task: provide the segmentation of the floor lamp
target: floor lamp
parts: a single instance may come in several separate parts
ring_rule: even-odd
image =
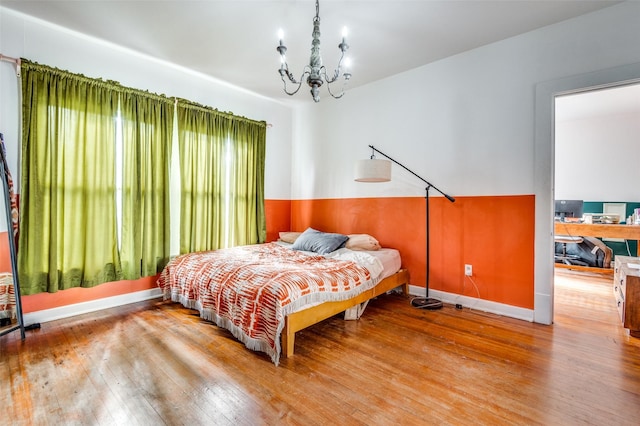
[[[402,164],[377,149],[373,145],[368,145],[372,150],[371,159],[359,160],[356,165],[355,180],[359,182],[387,182],[391,180],[391,162],[395,163],[419,179],[427,185],[425,189],[426,209],[426,293],[425,297],[417,297],[411,300],[411,305],[417,308],[433,310],[442,308],[443,305],[441,301],[429,297],[430,254],[429,197],[429,191],[432,187],[450,201],[455,202],[454,198],[446,194],[429,182]],[[376,152],[387,158],[388,160],[378,159],[374,158]]]

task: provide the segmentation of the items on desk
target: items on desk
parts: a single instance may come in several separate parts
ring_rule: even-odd
[[[599,223],[602,224],[616,224],[620,223],[621,218],[618,214],[612,213],[584,213],[583,218],[584,223],[593,224]]]
[[[554,200],[554,208],[556,221],[565,222],[576,222],[581,220],[583,215],[583,200]]]

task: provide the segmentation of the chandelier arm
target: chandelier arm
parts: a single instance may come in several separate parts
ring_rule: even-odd
[[[335,99],[339,99],[345,94],[345,90],[348,80],[347,76],[343,81],[341,92],[337,95],[333,93],[331,89],[332,85],[337,79],[339,75],[338,71],[335,72],[335,77],[330,80],[327,78],[326,71],[326,67],[323,66],[321,69],[321,75],[323,75],[325,80],[327,83],[327,89],[330,95]],[[345,75],[347,74],[342,74]]]
[[[327,88],[328,92],[332,97],[336,99],[340,99],[344,94],[345,93],[346,79],[341,90],[341,93],[338,95],[334,95],[334,94],[331,90],[331,85],[329,84],[327,84]]]
[[[285,62],[283,65],[278,71],[283,81],[284,81],[285,74],[286,75],[289,81],[294,84],[299,85],[303,80],[304,82],[304,76],[310,72],[308,66],[303,67],[303,72],[298,82],[293,75],[289,70],[288,64]]]
[[[280,74],[283,82],[284,88],[285,93],[289,95],[295,95],[300,89],[304,80],[304,76],[310,73],[308,66],[305,66],[304,72],[302,74],[299,81],[296,81],[295,77],[293,77],[293,74],[288,71],[288,67],[285,72],[288,78],[291,83],[297,86],[295,90],[291,92],[287,90],[287,83],[284,77],[284,74]]]
[[[325,69],[323,72],[325,76],[325,81],[329,84],[330,84],[336,81],[340,76],[340,74],[342,70],[342,64],[344,57],[345,52],[343,51],[341,56],[338,62],[338,64],[334,72],[333,78],[329,79],[327,76],[326,71],[326,67],[321,67]]]
[[[283,86],[284,92],[288,95],[295,95],[299,90],[301,88],[302,82],[300,82],[297,84],[297,88],[293,91],[289,92],[291,91],[287,90],[287,85],[286,80],[282,76]]]

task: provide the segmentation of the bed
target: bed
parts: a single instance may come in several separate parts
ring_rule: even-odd
[[[353,250],[342,245],[334,250],[321,249],[280,241],[270,243],[236,247],[206,252],[184,254],[172,259],[159,276],[158,283],[165,299],[180,303],[187,308],[198,310],[201,317],[227,329],[250,349],[265,352],[277,366],[281,355],[288,357],[294,354],[295,333],[334,315],[345,312],[345,319],[358,319],[370,299],[400,287],[407,294],[408,272],[402,268],[398,251],[390,248],[381,248],[374,250]]]

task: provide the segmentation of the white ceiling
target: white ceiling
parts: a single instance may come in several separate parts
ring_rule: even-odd
[[[284,96],[278,70],[280,63],[276,50],[278,29],[283,28],[290,70],[299,75],[309,59],[312,25],[315,9],[314,0],[204,0],[138,1],[98,0],[0,0],[2,6],[160,59],[186,67],[271,98],[311,101],[308,89],[303,87],[294,99]],[[616,4],[618,1],[501,0],[497,1],[471,0],[383,0],[353,1],[321,0],[320,5],[322,53],[324,63],[331,74],[339,57],[338,46],[343,26],[348,26],[352,77],[349,87],[357,87],[459,53]],[[326,87],[321,89],[321,98],[327,99]]]

